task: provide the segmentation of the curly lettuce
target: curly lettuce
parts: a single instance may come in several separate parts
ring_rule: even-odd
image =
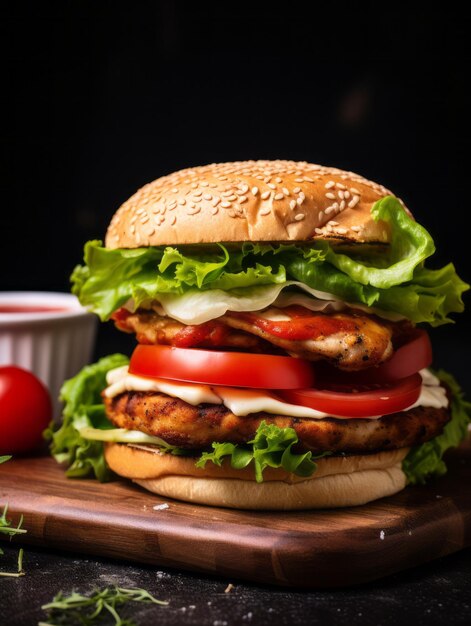
[[[245,444],[221,443],[214,442],[212,446],[213,450],[209,452],[204,452],[195,467],[204,468],[208,461],[220,467],[224,459],[229,457],[231,467],[240,470],[252,465],[257,483],[263,482],[263,472],[267,467],[276,468],[281,468],[300,477],[309,477],[317,470],[316,460],[331,453],[327,452],[313,457],[312,452],[298,453],[293,452],[292,447],[298,443],[298,437],[294,429],[289,427],[280,428],[273,424],[269,425],[263,420],[258,427],[254,437]]]
[[[235,248],[222,245],[205,246],[155,247],[110,250],[103,247],[99,241],[88,242],[85,247],[85,265],[76,267],[72,275],[72,290],[84,305],[105,320],[116,310],[132,298],[135,307],[159,299],[159,295],[168,294],[182,295],[196,289],[203,291],[218,290],[246,298],[257,297],[257,290],[267,285],[282,285],[295,280],[347,302],[357,303],[396,313],[416,323],[425,322],[435,326],[452,321],[448,315],[463,311],[462,293],[470,287],[459,278],[452,263],[440,269],[425,268],[425,262],[436,250],[429,233],[409,216],[396,198],[389,196],[377,201],[372,208],[373,219],[385,222],[391,232],[391,244],[380,251],[362,246],[336,247],[325,241],[316,241],[309,244],[261,244],[247,243]]]
[[[109,370],[125,365],[129,362],[129,358],[121,354],[114,354],[101,359],[96,363],[86,366],[75,376],[64,383],[61,390],[60,397],[64,401],[63,420],[61,426],[56,430],[53,424],[45,433],[45,438],[50,441],[50,451],[56,461],[67,465],[66,476],[71,477],[81,477],[93,476],[102,482],[111,479],[111,473],[104,459],[102,442],[83,438],[80,432],[86,428],[110,429],[114,428],[107,418],[101,395],[102,390],[107,386],[106,375]]]
[[[451,397],[451,419],[446,425],[442,434],[423,444],[412,448],[404,460],[402,466],[407,479],[410,484],[424,484],[427,478],[434,475],[439,476],[444,475],[447,470],[446,465],[443,459],[444,454],[449,448],[458,446],[468,435],[468,426],[471,422],[471,402],[465,401],[463,393],[455,378],[447,372],[440,370],[435,374],[449,390]]]

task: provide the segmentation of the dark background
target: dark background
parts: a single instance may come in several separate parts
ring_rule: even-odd
[[[401,196],[438,242],[435,266],[453,260],[464,279],[471,279],[467,234],[463,224],[470,212],[468,158],[470,139],[469,53],[470,23],[455,3],[313,2],[287,2],[277,9],[274,2],[93,1],[12,3],[2,4],[3,103],[8,105],[1,134],[7,179],[1,211],[1,289],[67,290],[70,271],[80,260],[85,240],[103,236],[112,214],[125,199],[146,182],[180,168],[217,161],[256,158],[283,158],[305,160],[353,170],[384,184]],[[465,314],[454,328],[438,329],[436,336],[445,364],[462,357],[464,336],[469,332]],[[126,342],[111,329],[101,329],[101,349]]]

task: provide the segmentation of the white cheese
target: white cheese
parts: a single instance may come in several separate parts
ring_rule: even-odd
[[[279,415],[320,419],[328,416],[328,414],[303,406],[286,403],[264,391],[252,389],[227,387],[216,387],[215,390],[222,400],[224,404],[234,415],[241,416],[246,416],[252,413],[263,412]]]
[[[201,403],[224,404],[234,415],[243,416],[259,412],[266,412],[272,414],[317,419],[321,419],[332,415],[306,407],[283,402],[273,394],[263,390],[206,385],[193,383],[185,383],[160,379],[149,379],[128,374],[128,368],[124,366],[110,371],[107,376],[109,386],[105,391],[105,396],[110,398],[126,391],[157,391],[180,399],[195,406]],[[427,370],[421,370],[423,382],[418,400],[406,410],[419,406],[438,408],[448,407],[448,401],[445,390],[440,384],[439,380]],[[382,416],[376,415],[365,419],[377,419]]]
[[[222,404],[222,399],[212,391],[211,386],[205,385],[179,382],[160,379],[153,379],[141,377],[129,374],[127,365],[108,372],[107,379],[109,385],[104,392],[106,397],[111,398],[127,391],[158,392],[166,394],[170,396],[179,398],[191,405],[197,405],[203,403]]]

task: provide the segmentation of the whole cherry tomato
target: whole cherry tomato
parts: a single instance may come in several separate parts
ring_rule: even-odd
[[[32,373],[16,366],[1,366],[0,371],[0,455],[7,454],[25,453],[36,449],[42,441],[42,432],[48,425],[52,417],[52,405],[49,392],[42,382]]]

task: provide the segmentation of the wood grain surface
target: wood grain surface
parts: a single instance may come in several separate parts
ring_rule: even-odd
[[[160,498],[129,483],[120,481],[104,484],[91,480],[66,479],[63,471],[52,459],[45,457],[17,459],[0,466],[0,506],[8,502],[10,519],[17,520],[22,513],[27,534],[21,537],[21,542],[71,551],[201,572],[257,582],[300,587],[334,587],[363,583],[447,555],[471,544],[471,447],[469,443],[448,455],[449,474],[423,487],[409,487],[399,494],[364,506],[345,509],[283,513],[275,512],[250,512],[200,506]],[[154,506],[167,502],[168,508],[155,511]]]

